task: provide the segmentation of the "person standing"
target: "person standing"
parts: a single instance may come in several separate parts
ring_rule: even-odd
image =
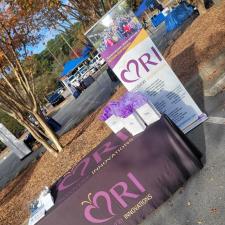
[[[71,92],[72,92],[72,96],[73,95],[75,99],[78,98],[81,93],[82,92],[75,87],[75,86],[70,83],[69,82],[68,87],[69,87]]]
[[[143,23],[143,28],[146,29],[147,29],[147,22],[145,18],[143,16],[142,25]]]

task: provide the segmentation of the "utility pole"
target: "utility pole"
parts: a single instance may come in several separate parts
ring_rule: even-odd
[[[130,0],[130,8],[133,9],[134,0]]]
[[[69,43],[63,35],[63,34],[60,35],[62,38],[72,51],[76,57],[79,57],[79,55],[77,54]]]
[[[59,66],[63,66],[57,58],[50,49],[46,46],[46,48],[53,57],[55,61],[56,61]]]

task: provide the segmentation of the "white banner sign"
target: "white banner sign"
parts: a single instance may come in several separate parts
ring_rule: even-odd
[[[144,29],[142,29],[141,25],[133,13],[129,8],[126,2],[123,1],[119,3],[89,30],[86,34],[92,43],[98,50],[128,91],[140,91],[147,95],[151,103],[161,112],[169,116],[177,126],[185,132],[187,132],[198,125],[208,118],[199,108],[193,100],[177,77],[165,60]]]

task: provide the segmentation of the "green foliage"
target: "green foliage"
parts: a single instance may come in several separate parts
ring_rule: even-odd
[[[21,125],[14,119],[9,116],[4,112],[0,110],[0,123],[5,124],[3,125],[7,127],[6,128],[10,130],[16,137],[20,137],[24,130],[24,127]]]
[[[57,79],[63,68],[64,63],[68,61],[71,57],[72,50],[65,41],[64,38],[74,50],[80,49],[80,51],[83,47],[81,43],[77,38],[77,34],[80,32],[81,26],[79,23],[76,23],[70,30],[58,35],[53,39],[48,42],[45,50],[44,50],[39,54],[32,55],[36,65],[36,69],[34,74],[36,93],[43,104],[45,101],[45,96],[50,92],[56,89],[58,85],[57,84]]]
[[[35,91],[37,94],[39,99],[42,103],[46,103],[45,98],[46,95],[50,92],[56,89],[57,88],[57,84],[56,79],[58,75],[58,73],[56,72],[54,73],[45,73],[40,76],[36,78],[35,79]]]
[[[59,67],[60,62],[61,66],[67,61],[70,59],[71,50],[67,43],[62,39],[64,38],[74,50],[78,49],[82,49],[83,47],[79,40],[77,39],[77,35],[80,31],[81,27],[79,23],[76,23],[71,30],[68,31],[58,35],[47,43],[47,48],[39,54],[36,54],[33,56],[35,60],[36,64],[36,70],[34,76],[35,77],[43,76],[44,74],[48,74],[53,72],[58,65]],[[57,77],[55,74],[51,74],[56,78]]]

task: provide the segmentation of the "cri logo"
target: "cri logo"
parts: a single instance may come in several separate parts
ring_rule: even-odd
[[[103,145],[92,154],[87,157],[86,157],[81,161],[78,164],[71,172],[64,177],[58,186],[58,191],[64,191],[80,182],[80,180],[88,174],[91,170],[91,168],[95,168],[96,166],[97,165],[103,161],[105,157],[106,157],[119,147],[118,145],[114,145],[113,142],[109,141]],[[123,142],[128,141],[126,140],[130,137],[126,135],[126,134],[122,132],[119,132],[116,134],[119,141],[120,140]]]
[[[121,74],[120,75],[122,80],[127,83],[131,83],[136,81],[141,78],[140,71],[140,67],[143,67],[146,72],[148,72],[150,71],[149,66],[150,65],[156,66],[162,59],[157,51],[154,47],[151,47],[152,53],[146,53],[144,54],[136,60],[134,59],[128,61],[126,67],[126,69],[122,70]],[[151,58],[152,56],[156,57],[157,61],[152,61]],[[131,79],[129,74],[135,75],[135,77],[131,76],[134,77]]]
[[[83,201],[80,205],[85,206],[84,211],[84,215],[86,219],[90,222],[95,223],[103,223],[108,221],[114,217],[115,216],[115,212],[113,211],[112,202],[112,198],[123,208],[127,208],[129,204],[125,201],[128,199],[137,199],[141,194],[145,192],[145,188],[144,187],[140,182],[134,175],[133,173],[129,172],[127,175],[129,182],[121,181],[117,183],[111,188],[107,191],[100,191],[94,194],[94,195],[91,200],[91,197],[92,193],[88,193],[88,201]],[[131,192],[127,189],[131,184],[136,190],[135,192]],[[105,209],[107,213],[106,217],[101,218],[96,215],[104,215]],[[105,208],[101,207],[99,202],[103,203],[104,201]],[[101,213],[98,212],[101,211]]]

